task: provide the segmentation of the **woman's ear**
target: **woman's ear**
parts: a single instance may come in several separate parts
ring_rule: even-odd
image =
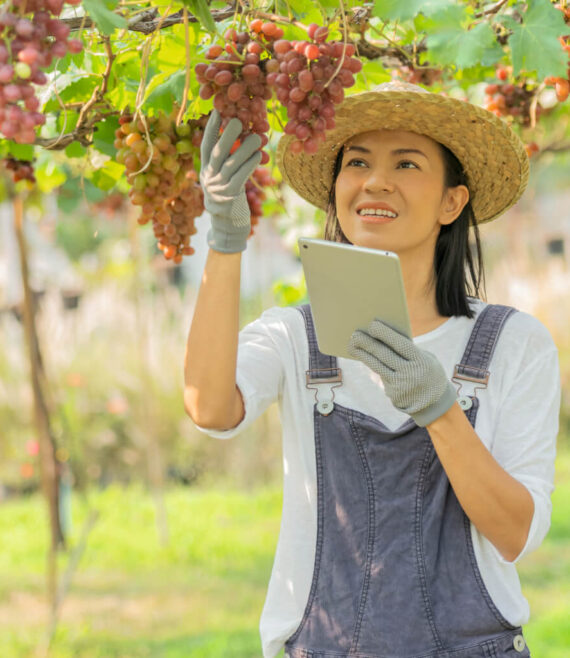
[[[445,190],[443,199],[442,200],[439,223],[443,225],[449,225],[458,218],[469,199],[469,189],[464,185],[459,185],[454,187],[450,187]]]

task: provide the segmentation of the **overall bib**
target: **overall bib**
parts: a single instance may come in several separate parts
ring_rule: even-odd
[[[476,562],[469,521],[458,502],[433,447],[428,432],[409,418],[399,429],[391,431],[377,419],[334,403],[332,389],[343,384],[336,358],[319,353],[309,306],[298,307],[305,319],[309,348],[308,387],[317,389],[314,422],[318,497],[316,554],[313,577],[305,612],[299,627],[285,644],[286,657],[295,658],[502,658],[530,658],[521,630],[511,625],[499,612],[485,587]],[[485,388],[489,375],[488,368],[500,330],[513,308],[488,305],[478,317],[461,362],[456,366],[453,380],[467,380]],[[471,424],[475,423],[479,402],[476,396],[458,399]]]

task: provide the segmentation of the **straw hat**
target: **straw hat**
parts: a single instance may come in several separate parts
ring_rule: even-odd
[[[335,128],[326,132],[326,137],[314,155],[292,153],[288,147],[296,137],[287,135],[281,137],[277,151],[277,163],[285,181],[302,197],[315,206],[326,210],[335,160],[339,149],[350,137],[363,132],[383,129],[408,131],[426,135],[450,149],[462,164],[467,178],[471,201],[476,219],[480,223],[495,219],[516,202],[522,194],[528,181],[529,169],[528,157],[522,142],[506,123],[492,113],[476,105],[434,93],[412,84],[398,81],[380,84],[371,91],[348,96],[336,109]]]

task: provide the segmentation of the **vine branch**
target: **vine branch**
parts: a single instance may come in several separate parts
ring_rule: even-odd
[[[481,11],[475,14],[475,18],[481,18],[493,15],[499,12],[502,7],[507,4],[508,0],[500,0],[492,5]]]
[[[49,150],[61,150],[67,147],[72,142],[77,141],[84,147],[91,145],[90,137],[94,126],[97,122],[101,120],[101,115],[97,115],[93,117],[89,116],[94,107],[99,104],[104,103],[104,97],[108,88],[108,84],[115,56],[112,49],[110,38],[106,35],[103,39],[104,46],[107,53],[107,61],[100,85],[96,86],[90,98],[81,108],[76,126],[72,132],[53,138],[45,138],[37,137],[34,143]]]
[[[147,34],[184,22],[183,14],[184,10],[180,10],[168,16],[161,17],[157,8],[153,8],[146,11],[141,12],[129,20],[127,24],[127,30]],[[97,26],[89,16],[85,17],[73,17],[60,19],[69,26],[71,31],[77,31],[83,29],[89,29]],[[232,5],[227,8],[211,12],[213,20],[217,22],[234,16],[235,9]],[[194,23],[199,22],[199,19],[188,12],[188,21]]]

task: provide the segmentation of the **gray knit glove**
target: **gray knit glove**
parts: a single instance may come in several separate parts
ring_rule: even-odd
[[[446,376],[442,366],[434,355],[415,346],[412,340],[395,331],[379,320],[373,320],[365,331],[358,330],[353,333],[347,350],[352,357],[361,361],[379,375],[383,380],[385,391],[395,407],[410,415],[418,426],[426,426],[446,412],[456,400],[456,390]]]
[[[251,230],[251,216],[245,193],[245,183],[261,161],[260,149],[262,139],[256,134],[249,135],[234,153],[230,155],[231,148],[243,129],[240,121],[235,118],[230,121],[219,138],[221,119],[218,111],[214,109],[207,123],[201,146],[201,164],[200,181],[204,194],[204,205],[211,215],[211,229],[208,233],[208,245],[214,250],[225,253],[233,253],[245,250],[247,239]]]

